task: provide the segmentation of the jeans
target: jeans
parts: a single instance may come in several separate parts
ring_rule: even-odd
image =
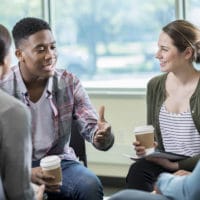
[[[152,193],[136,190],[132,190],[129,189],[118,192],[110,197],[109,200],[169,200],[168,198],[162,195],[156,194],[150,194]]]
[[[97,176],[93,173],[87,168],[85,167],[80,163],[76,161],[70,160],[64,160],[61,162],[62,170],[62,185],[60,189],[62,191],[59,193],[52,193],[48,192],[47,194],[48,196],[48,200],[103,200],[103,188],[101,183]]]

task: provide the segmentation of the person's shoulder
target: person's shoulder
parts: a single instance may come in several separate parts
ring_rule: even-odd
[[[154,86],[160,84],[164,81],[165,81],[165,80],[167,76],[167,74],[165,73],[163,74],[161,74],[156,76],[152,78],[148,81],[148,86],[152,86],[150,85]]]
[[[66,69],[56,68],[55,72],[55,76],[58,78],[67,79],[76,79],[77,77],[73,74],[72,73],[67,71]]]
[[[63,84],[63,82],[67,84],[68,85],[74,85],[81,84],[81,82],[79,78],[75,75],[73,73],[66,71],[68,70],[62,69],[56,69],[55,72],[54,77],[54,81],[56,80],[60,86],[60,84]]]
[[[24,104],[14,97],[8,94],[2,90],[0,88],[0,100],[1,98],[0,104],[0,108],[1,112],[8,112],[10,110],[13,114],[16,112],[13,112],[14,110],[18,112],[19,114],[19,112],[26,113],[28,110],[26,106]]]
[[[0,80],[1,83],[9,81],[14,79],[13,76],[14,78],[14,74],[16,74],[16,71],[19,71],[19,66],[17,65],[13,66],[11,66],[7,72],[5,72],[7,73],[3,75]]]

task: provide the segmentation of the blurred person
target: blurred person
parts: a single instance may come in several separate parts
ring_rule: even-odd
[[[26,106],[19,101],[15,98],[0,90],[0,199],[19,200],[31,200],[35,199],[34,192],[30,182],[31,176],[31,155],[32,151],[31,138],[31,125],[30,114]],[[1,68],[0,79],[9,71],[9,69],[11,58],[10,47],[11,49],[11,38],[7,28],[0,24],[0,70]],[[37,200],[43,200],[44,185],[37,190]]]
[[[159,177],[155,185],[155,190],[153,193],[145,192],[146,191],[133,190],[129,189],[121,191],[113,195],[108,199],[111,200],[163,200],[199,200],[200,192],[199,184],[200,176],[200,163],[199,161],[197,165],[191,174],[186,171],[182,170],[180,170],[174,174],[166,173],[162,173]]]
[[[62,199],[99,200],[103,199],[103,189],[100,181],[97,176],[79,162],[73,150],[69,145],[71,132],[72,121],[76,120],[81,134],[88,142],[92,143],[95,148],[105,151],[109,149],[114,144],[114,136],[111,132],[111,126],[104,120],[104,107],[101,107],[98,116],[90,101],[89,97],[77,77],[65,70],[55,68],[57,59],[56,43],[49,24],[43,20],[38,18],[27,17],[22,19],[16,23],[12,31],[16,49],[15,53],[18,59],[19,63],[10,70],[4,77],[0,83],[0,87],[10,94],[14,96],[20,100],[30,109],[32,117],[32,142],[33,146],[32,163],[32,181],[37,184],[44,184],[48,193],[48,199]],[[61,163],[62,171],[62,185],[53,185],[49,184],[50,180],[54,178],[43,174],[39,164],[41,159],[48,155],[57,155],[62,159]]]
[[[194,63],[198,63],[200,60],[200,46],[199,29],[189,22],[184,20],[176,20],[163,27],[158,40],[158,49],[156,56],[160,63],[160,67],[163,74],[155,77],[150,80],[147,86],[147,124],[152,125],[155,129],[155,134],[156,148],[161,151],[171,152],[173,153],[182,154],[191,157],[180,161],[173,162],[167,159],[159,158],[155,158],[147,159],[143,158],[132,164],[126,178],[128,188],[137,189],[147,191],[152,191],[155,182],[160,173],[165,172],[173,173],[174,172],[181,169],[189,171],[193,170],[200,157],[200,123],[199,119],[200,113],[200,72],[195,68]],[[133,144],[135,147],[136,153],[139,157],[145,155],[145,149],[137,140]]]

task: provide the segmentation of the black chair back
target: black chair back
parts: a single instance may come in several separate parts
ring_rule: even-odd
[[[69,146],[73,148],[76,154],[79,159],[84,165],[85,166],[87,167],[87,162],[86,147],[84,138],[80,135],[78,128],[76,124],[76,120],[73,120],[72,124],[71,137],[70,144]]]

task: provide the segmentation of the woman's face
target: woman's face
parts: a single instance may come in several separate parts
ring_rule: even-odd
[[[159,60],[160,64],[161,71],[164,72],[172,72],[182,68],[181,67],[184,63],[185,61],[184,57],[184,53],[180,52],[177,48],[173,43],[173,41],[169,36],[169,35],[164,32],[161,32],[161,33],[158,40],[158,50],[155,57]]]

